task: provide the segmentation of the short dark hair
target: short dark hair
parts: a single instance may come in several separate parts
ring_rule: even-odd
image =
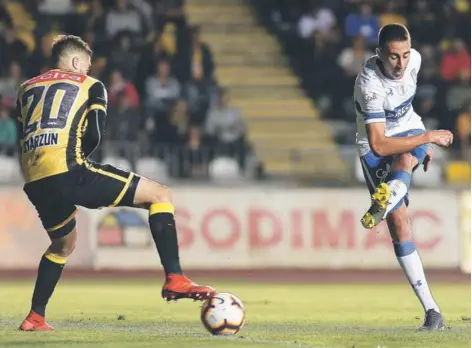
[[[54,64],[56,65],[61,57],[66,51],[71,50],[82,52],[84,52],[90,56],[92,56],[92,51],[88,44],[78,36],[70,35],[59,35],[53,40],[52,49],[52,59]]]
[[[410,35],[407,28],[403,25],[399,24],[388,24],[381,28],[378,35],[378,44],[380,48],[386,47],[390,42],[395,41],[405,41],[410,39]]]

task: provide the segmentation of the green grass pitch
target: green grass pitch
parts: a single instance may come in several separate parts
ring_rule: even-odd
[[[240,297],[246,306],[247,324],[237,336],[226,338],[213,337],[206,333],[199,319],[200,303],[188,300],[167,304],[160,297],[161,282],[157,280],[86,281],[65,280],[59,284],[57,291],[48,308],[48,319],[55,327],[55,332],[37,333],[15,331],[28,310],[33,281],[11,282],[2,280],[0,284],[0,347],[45,347],[49,348],[104,347],[116,348],[133,347],[167,347],[244,348],[263,347],[376,348],[380,347],[395,348],[423,347],[434,348],[453,348],[470,347],[470,302],[471,290],[469,285],[445,284],[432,284],[433,292],[447,320],[447,329],[440,333],[417,333],[413,330],[423,321],[422,310],[408,284],[388,285],[289,285],[216,282],[211,282],[218,290],[231,292]],[[118,320],[119,315],[124,316],[124,320]]]

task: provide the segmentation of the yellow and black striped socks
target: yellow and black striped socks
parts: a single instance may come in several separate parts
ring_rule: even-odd
[[[44,317],[46,306],[62,274],[63,269],[68,259],[52,253],[48,251],[42,257],[39,265],[37,277],[32,299],[32,310],[38,314]]]
[[[179,254],[178,239],[174,216],[174,206],[170,203],[155,203],[150,206],[149,211],[149,223],[152,235],[161,260],[162,265],[166,274],[172,273],[177,274],[182,274],[180,263]]]

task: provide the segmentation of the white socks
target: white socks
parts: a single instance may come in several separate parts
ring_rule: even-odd
[[[439,308],[434,299],[429,288],[424,272],[422,262],[417,251],[414,248],[413,241],[408,241],[406,242],[394,242],[394,246],[397,259],[414,291],[424,308],[425,312],[430,309],[433,309],[439,313],[440,312]]]
[[[402,180],[394,179],[387,183],[390,189],[391,195],[390,199],[388,203],[386,212],[384,218],[388,215],[387,214],[391,212],[393,208],[395,208],[398,203],[403,199],[408,192],[408,188],[406,184]]]

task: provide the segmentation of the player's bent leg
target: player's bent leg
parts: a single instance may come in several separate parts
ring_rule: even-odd
[[[418,158],[410,153],[406,153],[394,157],[391,170],[390,179],[387,183],[382,183],[378,185],[371,197],[371,206],[361,219],[362,227],[369,229],[374,227],[380,223],[391,212],[401,206],[404,198],[407,194],[411,183],[411,175],[413,170],[418,164]]]
[[[208,286],[200,286],[192,281],[183,274],[180,264],[177,232],[175,223],[173,199],[171,189],[167,187],[146,178],[141,178],[136,189],[133,204],[137,207],[146,207],[149,211],[149,221],[151,232],[161,260],[162,265],[166,274],[166,281],[162,291],[162,297],[166,300],[177,300],[183,298],[191,298],[195,300],[203,300],[215,294],[215,290]]]
[[[38,269],[38,273],[32,298],[32,303],[30,312],[20,326],[20,330],[27,331],[49,331],[54,328],[45,321],[45,317],[46,307],[62,274],[63,269],[66,264],[68,258],[74,251],[77,239],[77,234],[75,226],[75,218],[72,219],[59,227],[48,231],[51,241],[50,245],[41,259]]]
[[[442,330],[444,327],[444,320],[428,286],[421,259],[415,247],[412,237],[411,223],[409,219],[406,205],[404,203],[392,213],[386,219],[392,239],[394,248],[395,255],[416,295],[420,301],[425,311],[425,319],[424,324],[417,330],[426,331],[431,331]]]

